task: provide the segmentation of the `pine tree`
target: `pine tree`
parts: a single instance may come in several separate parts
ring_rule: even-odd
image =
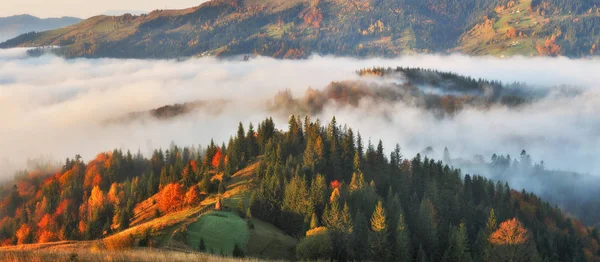
[[[341,218],[342,232],[348,234],[352,233],[353,229],[352,218],[351,216],[349,207],[347,203],[345,203],[341,214]]]
[[[494,209],[492,208],[489,213],[488,219],[486,225],[486,237],[488,237],[498,228]]]
[[[192,167],[189,163],[186,167],[185,171],[183,173],[183,183],[186,188],[189,188],[194,182],[194,172]]]
[[[256,157],[259,153],[259,148],[255,135],[254,128],[252,123],[249,124],[249,125],[247,134],[245,138],[246,138],[246,155],[248,159]]]
[[[168,175],[167,176],[167,171],[165,167],[163,167],[160,172],[160,183],[159,183],[161,188],[163,187],[171,182]]]
[[[238,128],[237,135],[237,139],[235,142],[236,145],[235,152],[236,157],[239,162],[237,168],[244,165],[246,160],[247,160],[246,154],[247,150],[247,145],[244,128],[243,124],[240,121]]]
[[[457,227],[452,227],[450,231],[449,238],[449,245],[445,252],[444,256],[447,261],[454,261],[467,262],[472,260],[469,249],[468,237],[465,225],[466,224],[462,223]]]
[[[484,232],[478,237],[479,252],[484,260],[489,260],[491,257],[492,247],[489,241],[489,239],[492,234],[498,227],[494,208],[490,209],[490,210],[486,224],[485,230],[481,230]]]
[[[399,216],[397,229],[396,230],[396,241],[395,246],[396,250],[395,254],[398,261],[411,261],[411,244],[410,233],[408,228],[405,223],[404,219],[404,215],[402,212]]]
[[[349,187],[350,192],[353,192],[362,190],[364,188],[365,184],[363,173],[353,173]]]
[[[423,244],[426,251],[430,259],[436,259],[438,252],[438,239],[436,217],[434,206],[428,198],[424,198],[420,205],[419,212],[419,227],[418,234],[419,238]]]
[[[382,202],[378,201],[377,205],[370,220],[371,227],[371,231],[369,236],[370,250],[370,256],[372,260],[379,261],[383,261],[389,258],[388,231],[386,220],[386,213]]]
[[[324,213],[322,218],[323,222],[329,230],[338,231],[339,231],[343,228],[342,223],[340,217],[340,213],[339,206],[337,201],[334,201],[326,206]]]
[[[310,189],[310,201],[314,207],[317,214],[321,214],[324,210],[327,197],[327,185],[324,176],[320,174],[318,174],[312,178]]]
[[[356,151],[353,160],[353,169],[354,173],[360,173],[362,172],[361,167],[361,158],[358,151]]]
[[[349,248],[352,252],[352,256],[355,260],[362,261],[366,260],[368,258],[370,249],[369,248],[369,241],[365,241],[369,239],[369,225],[368,221],[362,212],[359,210],[356,214],[353,228],[354,228],[352,235],[352,241]]]

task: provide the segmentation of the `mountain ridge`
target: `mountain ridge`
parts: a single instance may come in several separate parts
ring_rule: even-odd
[[[542,2],[535,0],[510,1],[506,0],[463,1],[453,0],[415,2],[404,0],[358,0],[350,1],[328,0],[297,0],[291,1],[269,0],[213,0],[196,7],[179,10],[158,10],[138,16],[127,14],[115,17],[103,16],[92,17],[76,25],[46,32],[25,34],[1,44],[0,48],[21,47],[62,46],[57,53],[66,57],[164,58],[213,55],[224,56],[255,54],[280,58],[305,58],[312,54],[366,57],[371,56],[392,57],[409,53],[447,53],[458,52],[474,55],[491,55],[498,56],[525,55],[584,57],[595,55],[599,40],[594,28],[600,25],[600,8],[590,0],[580,0],[567,4],[554,1]]]

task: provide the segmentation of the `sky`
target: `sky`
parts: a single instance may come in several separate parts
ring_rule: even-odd
[[[87,18],[104,13],[115,14],[129,12],[135,13],[142,12],[146,13],[156,9],[180,9],[197,6],[207,0],[106,0],[99,1],[79,0],[1,0],[0,9],[0,17],[24,14],[29,14],[43,18],[54,17],[70,16],[82,18]]]

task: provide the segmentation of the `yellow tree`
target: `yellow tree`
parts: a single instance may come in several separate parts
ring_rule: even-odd
[[[374,211],[370,220],[371,227],[371,231],[369,236],[370,250],[371,259],[378,261],[382,261],[388,258],[389,248],[387,240],[388,236],[388,227],[386,221],[386,212],[381,201],[378,201],[377,205]]]

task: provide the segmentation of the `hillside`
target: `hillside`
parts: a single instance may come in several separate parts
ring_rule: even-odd
[[[95,259],[99,254],[107,254],[102,260],[136,258],[150,246],[154,251],[147,253],[161,260],[170,254],[182,260],[203,257],[196,252],[218,254],[223,256],[311,260],[318,259],[388,261],[400,260],[435,261],[483,260],[488,261],[596,261],[600,255],[598,229],[584,225],[534,194],[513,189],[506,183],[467,174],[427,157],[404,158],[398,145],[387,157],[381,143],[364,145],[360,134],[355,136],[351,128],[342,128],[334,118],[326,127],[307,118],[303,121],[292,115],[287,132],[275,128],[272,118],[261,122],[256,129],[251,125],[246,129],[240,122],[237,135],[219,147],[213,142],[204,149],[172,146],[166,150],[156,150],[149,158],[119,151],[100,154],[86,164],[79,156],[67,160],[60,171],[21,172],[12,182],[3,185],[0,194],[0,225],[1,255],[9,259],[39,255]],[[522,159],[514,162],[521,166],[528,162]]]
[[[177,261],[188,261],[192,259],[206,259],[210,261],[230,261],[221,257],[222,255],[232,256],[231,250],[236,243],[250,256],[275,259],[294,259],[293,249],[297,241],[277,228],[257,219],[243,219],[234,208],[239,202],[246,203],[255,182],[255,174],[258,163],[254,163],[234,174],[224,186],[223,192],[216,195],[199,192],[193,204],[188,202],[189,194],[185,194],[186,203],[174,203],[167,211],[161,206],[164,196],[160,192],[136,204],[131,211],[130,225],[128,229],[112,234],[104,231],[102,238],[97,240],[46,242],[58,239],[52,237],[37,244],[32,244],[0,247],[0,258],[17,261],[29,261],[35,257],[41,257],[43,262],[49,259],[69,261],[74,255],[79,259],[95,260],[101,257],[119,260],[140,260],[163,261],[172,256]],[[204,251],[215,255],[202,255],[195,252],[201,239],[208,246]],[[217,198],[223,198],[223,211],[214,211]],[[214,174],[213,179],[218,184],[223,174]],[[118,230],[121,225],[112,225],[111,229]],[[248,228],[247,223],[253,223],[253,228]],[[157,248],[148,251],[146,247]],[[241,238],[233,237],[239,233]]]
[[[67,57],[168,58],[215,55],[220,56],[256,54],[281,58],[304,58],[312,54],[358,56],[381,56],[390,57],[408,53],[437,53],[460,52],[476,55],[560,55],[579,57],[594,55],[600,39],[595,30],[600,24],[600,6],[592,0],[562,1],[512,0],[445,0],[441,1],[363,0],[344,1],[336,0],[213,0],[200,6],[182,10],[159,10],[140,16],[125,15],[120,17],[96,16],[76,25],[46,32],[26,34],[1,44],[1,48],[20,47],[63,46],[57,52]]]
[[[0,18],[0,43],[23,34],[31,32],[38,32],[51,30],[75,24],[81,21],[81,19],[72,17],[52,18],[42,19],[29,15],[16,15],[18,16],[4,17]]]

